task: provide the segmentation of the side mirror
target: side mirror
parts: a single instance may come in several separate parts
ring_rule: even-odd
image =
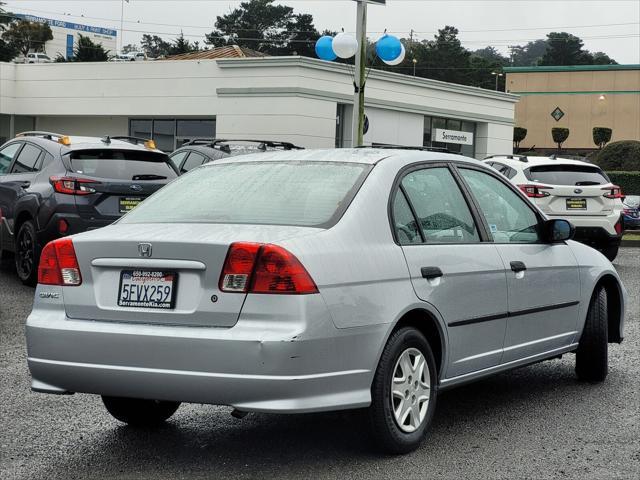
[[[547,241],[551,243],[560,243],[572,239],[575,233],[575,228],[569,221],[562,219],[547,220],[544,225],[546,237]]]

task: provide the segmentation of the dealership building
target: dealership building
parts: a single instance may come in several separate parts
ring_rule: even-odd
[[[288,141],[307,148],[350,146],[353,93],[353,80],[349,66],[305,57],[290,56],[253,58],[206,58],[135,62],[24,64],[0,63],[0,140],[9,138],[21,131],[34,129],[76,135],[128,135],[153,138],[161,149],[170,151],[192,138],[266,139]],[[479,158],[492,154],[511,153],[516,95],[387,72],[372,70],[367,80],[365,110],[369,126],[364,138],[366,144],[385,144],[443,146],[452,151]]]
[[[520,148],[556,149],[550,130],[555,127],[569,128],[570,134],[563,146],[563,150],[582,152],[597,148],[592,139],[592,131],[594,127],[612,128],[612,141],[625,140],[640,140],[640,64],[630,65],[596,65],[517,67],[505,68],[507,92],[519,95],[520,99],[516,107],[516,125],[528,129],[527,138],[521,143]]]
[[[52,31],[53,39],[45,43],[43,51],[49,56],[54,59],[59,56],[61,56],[68,60],[72,58],[74,54],[74,45],[77,45],[80,35],[87,37],[96,44],[100,44],[108,51],[115,55],[117,47],[117,31],[113,29],[74,23],[32,15],[22,14],[12,14],[13,17],[30,22],[45,23],[49,25]]]

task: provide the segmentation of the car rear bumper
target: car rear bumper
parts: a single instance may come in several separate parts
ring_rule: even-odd
[[[595,248],[610,247],[620,246],[622,235],[616,234],[611,234],[605,229],[601,227],[576,227],[574,238],[575,240]]]
[[[625,214],[623,218],[624,220],[624,225],[625,229],[639,229],[640,227],[640,217],[633,217],[626,215]]]
[[[336,329],[320,295],[298,296],[297,304],[302,318],[293,321],[287,316],[265,320],[258,303],[245,306],[239,322],[232,328],[211,328],[87,321],[69,319],[61,308],[50,308],[38,296],[52,289],[39,286],[36,292],[37,305],[28,319],[26,328],[29,368],[32,373],[32,390],[57,394],[79,392],[114,396],[227,405],[246,411],[293,413],[365,407],[370,403],[370,387],[378,351],[385,334],[383,326],[361,329]]]
[[[55,213],[50,219],[44,227],[39,233],[41,244],[44,245],[48,242],[61,237],[84,232],[89,230],[93,230],[107,226],[114,222],[118,218],[83,218],[76,214],[68,213]],[[63,233],[60,228],[60,221],[65,222],[67,230]]]

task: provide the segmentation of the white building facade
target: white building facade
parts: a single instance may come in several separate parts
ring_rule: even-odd
[[[45,43],[43,51],[53,59],[59,55],[69,60],[73,57],[74,47],[78,45],[79,34],[88,37],[94,44],[100,44],[112,55],[116,55],[117,43],[117,31],[112,29],[69,22],[37,16],[24,14],[13,14],[14,17],[31,22],[41,23],[45,23],[49,25],[52,31],[53,39]]]
[[[163,150],[170,151],[192,138],[266,139],[288,141],[307,148],[350,146],[353,82],[348,66],[304,57],[268,57],[236,59],[47,64],[0,64],[0,140],[9,138],[20,131],[34,129],[76,135],[125,135],[152,137]],[[479,158],[492,154],[512,153],[514,106],[518,99],[515,95],[386,72],[372,70],[367,80],[365,109],[368,121],[368,130],[364,138],[366,144],[379,144],[443,146],[452,151]]]

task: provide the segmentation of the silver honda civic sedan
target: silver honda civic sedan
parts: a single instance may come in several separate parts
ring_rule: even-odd
[[[403,453],[415,449],[426,436],[434,413],[438,392],[500,372],[573,352],[579,380],[602,382],[608,373],[608,343],[622,342],[626,291],[612,264],[597,251],[571,240],[574,228],[566,220],[549,220],[500,174],[472,159],[443,153],[378,149],[342,149],[265,153],[225,159],[202,166],[169,184],[110,227],[56,240],[43,247],[33,310],[26,323],[28,358],[34,391],[56,394],[81,392],[101,395],[108,411],[118,420],[134,425],[156,425],[168,419],[183,402],[229,405],[239,417],[248,412],[292,413],[365,408],[373,440],[384,452]]]

